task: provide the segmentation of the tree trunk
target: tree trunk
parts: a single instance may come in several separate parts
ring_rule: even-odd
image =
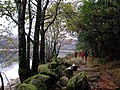
[[[37,12],[36,16],[37,14],[36,18],[35,29],[34,35],[34,39],[33,52],[33,56],[32,69],[37,75],[38,71],[38,64],[40,63],[39,56],[39,35],[40,29],[41,15],[41,0],[38,0],[37,5]]]
[[[26,45],[25,30],[25,18],[26,6],[27,0],[22,1],[22,2],[19,0],[15,0],[18,11],[18,31],[19,45],[19,73],[20,81],[23,82],[26,78],[27,80],[28,73],[24,72],[27,71],[29,69],[28,64],[26,58]]]
[[[32,0],[29,0],[28,6],[29,18],[29,31],[27,37],[27,59],[28,67],[30,67],[30,38],[32,25],[32,19],[31,14],[30,1]]]
[[[44,52],[45,48],[45,33],[42,29],[41,31],[41,38],[40,51],[40,60],[41,64],[44,64],[45,62],[45,50]]]

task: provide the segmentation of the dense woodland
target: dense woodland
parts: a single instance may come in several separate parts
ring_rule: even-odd
[[[108,61],[119,60],[120,58],[120,5],[120,1],[118,0],[78,0],[71,2],[66,2],[62,0],[8,0],[3,0],[5,1],[0,0],[0,10],[1,18],[5,18],[16,26],[18,31],[18,35],[19,43],[18,41],[19,63],[19,74],[21,82],[22,82],[31,76],[37,74],[38,72],[38,68],[39,64],[44,64],[50,62],[52,58],[56,58],[58,56],[59,50],[62,44],[62,43],[66,37],[65,35],[67,31],[67,33],[71,34],[75,32],[78,34],[78,39],[76,49],[79,50],[86,50],[90,52],[90,53],[94,53],[95,57],[103,58],[107,60]],[[30,68],[30,57],[34,58],[33,59],[32,64],[32,68]],[[6,24],[6,27],[12,27],[9,23],[8,26]],[[31,49],[33,50],[31,54]]]
[[[96,0],[91,1],[87,0],[89,1],[84,1],[84,5],[80,7],[79,7],[80,21],[80,28],[82,25],[82,31],[77,31],[79,32],[79,36],[78,36],[80,45],[81,44],[83,44],[81,47],[87,46],[88,49],[92,49],[94,50],[97,57],[105,58],[109,60],[118,59],[119,61],[120,49],[119,45],[120,43],[120,39],[119,35],[120,31],[119,28],[120,30],[119,24],[120,18],[119,13],[120,15],[119,6],[120,2],[117,0],[112,0],[108,1],[106,0],[102,0],[94,1]],[[77,46],[79,47],[79,45]]]

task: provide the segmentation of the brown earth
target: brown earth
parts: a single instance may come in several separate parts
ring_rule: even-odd
[[[74,74],[78,73],[79,72],[84,71],[86,72],[89,83],[92,90],[120,90],[120,62],[118,61],[111,62],[107,62],[104,64],[96,63],[95,61],[96,59],[93,60],[93,58],[89,57],[87,61],[86,62],[83,58],[79,57],[75,58],[73,56],[68,59],[69,60],[75,62],[77,62],[78,67],[77,71],[74,72]]]

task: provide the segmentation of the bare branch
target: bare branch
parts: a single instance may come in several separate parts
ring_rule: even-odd
[[[57,2],[56,10],[55,15],[53,19],[49,24],[45,30],[45,33],[51,25],[55,20],[57,16],[58,7],[61,1],[61,0],[58,1],[60,2]]]
[[[45,12],[49,3],[49,0],[47,0],[46,3],[46,4],[43,10],[45,10],[42,12]]]
[[[7,61],[10,60],[11,57],[19,51],[16,51],[12,53],[7,60]]]
[[[4,9],[8,12],[1,15],[4,15],[9,16],[18,26],[18,23],[13,17],[11,13],[8,9],[4,7]],[[7,15],[7,13],[8,13],[8,14]]]
[[[44,19],[46,20],[51,18],[55,15],[53,13],[52,15],[47,17],[47,18]]]
[[[37,7],[37,6],[32,0],[31,3]]]

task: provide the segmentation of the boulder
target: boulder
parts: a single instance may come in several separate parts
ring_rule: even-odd
[[[67,61],[63,61],[63,66],[64,64],[67,68],[68,67],[72,66],[73,62],[69,60],[65,60]]]
[[[64,90],[61,88],[66,87],[67,84],[69,80],[66,76],[61,76],[63,77],[60,77],[59,81],[57,82],[57,86],[60,90]]]
[[[71,68],[73,71],[77,71],[78,66],[77,65],[73,63],[73,66],[72,64]]]
[[[50,69],[57,69],[55,68],[59,65],[58,62],[52,61],[49,65]]]
[[[68,76],[66,77],[71,78],[73,75],[73,70],[70,68],[72,67],[65,69],[64,72],[65,76]]]
[[[61,85],[64,86],[66,86],[69,80],[68,77],[64,76],[62,76],[59,80]]]
[[[50,76],[39,74],[37,75],[35,75],[31,77],[24,81],[24,83],[27,83],[35,86],[39,89],[37,90],[49,90],[46,88],[49,88],[51,84],[51,80],[52,81],[50,77]]]
[[[90,90],[90,86],[89,86],[85,72],[81,72],[71,78],[68,82],[67,87],[66,85],[66,90]]]
[[[52,79],[56,79],[58,76],[58,75],[54,73],[56,72],[53,72],[50,68],[49,70],[49,65],[47,64],[42,64],[44,65],[39,65],[38,70],[39,74],[47,75],[51,77]]]
[[[49,68],[49,64],[40,64],[38,68],[38,72],[40,73],[44,71],[47,71]]]
[[[67,67],[63,65],[59,65],[55,70],[55,72],[59,77],[64,76],[64,71],[66,68]]]

